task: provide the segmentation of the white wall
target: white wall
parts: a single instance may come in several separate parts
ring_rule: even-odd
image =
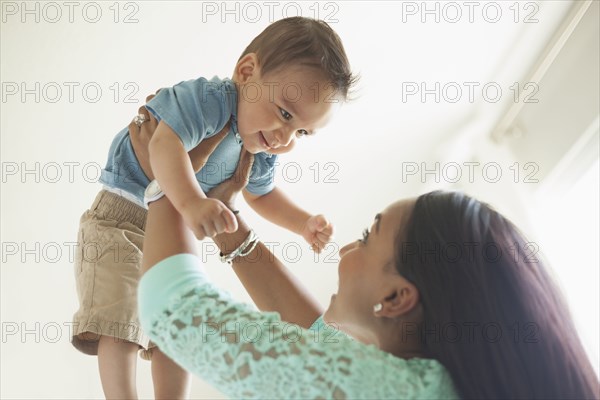
[[[102,398],[95,358],[79,354],[69,343],[69,322],[77,305],[72,268],[72,244],[76,239],[78,219],[100,189],[95,180],[98,165],[104,165],[111,138],[132,119],[145,96],[158,88],[200,76],[229,76],[242,49],[269,23],[269,4],[256,2],[262,16],[252,23],[257,9],[231,2],[227,6],[233,13],[225,14],[220,2],[76,2],[70,23],[68,7],[61,2],[2,2],[1,49],[2,110],[0,119],[2,170],[1,217],[2,250],[1,287],[2,348],[0,398]],[[422,169],[474,160],[499,163],[505,177],[498,183],[489,183],[479,169],[473,184],[463,181],[458,184],[476,196],[490,202],[530,232],[536,205],[509,176],[514,154],[506,145],[497,145],[488,136],[512,99],[511,85],[523,79],[573,2],[539,2],[480,2],[471,15],[465,3],[429,2],[433,14],[424,14],[421,2],[360,2],[296,3],[304,16],[326,17],[343,40],[354,69],[362,75],[358,100],[342,107],[332,123],[316,137],[301,142],[296,152],[283,159],[277,178],[279,185],[308,209],[328,215],[337,226],[336,242],[315,263],[312,254],[303,246],[301,257],[295,260],[296,237],[253,216],[247,206],[241,208],[264,241],[279,242],[276,253],[310,287],[325,307],[337,283],[336,247],[356,239],[378,211],[400,197],[413,196],[435,188],[454,187],[443,174],[437,183],[432,175],[421,176]],[[213,279],[241,299],[250,300],[231,272],[212,257],[206,260]],[[572,249],[578,240],[564,229],[580,229],[561,220],[547,226],[555,242]],[[448,90],[458,86],[463,92],[460,101],[452,102],[455,92],[440,92],[440,98],[407,94],[406,89],[420,86],[423,81],[430,90],[437,82]],[[590,276],[589,290],[597,296],[598,242],[581,251],[597,255],[581,268],[581,276]],[[148,363],[140,360],[138,377],[140,397],[152,397]],[[221,395],[200,381],[194,380],[193,398],[215,398]],[[572,306],[589,315],[599,315],[598,304],[571,297]],[[588,341],[597,340],[598,320],[578,320]],[[271,18],[294,15],[294,4],[276,3]],[[496,99],[483,97],[481,89],[486,83],[501,87],[502,95]],[[578,292],[578,282],[563,281],[566,293]],[[597,196],[579,206],[591,211],[598,206]],[[471,101],[465,81],[478,86]],[[590,351],[597,366],[598,350],[592,346]],[[416,175],[405,174],[415,165],[420,169]],[[555,211],[564,217],[568,212],[561,207]],[[102,90],[96,102],[94,87]],[[463,16],[453,23],[458,9]],[[564,76],[564,86],[574,77]],[[497,7],[502,13],[494,23]],[[553,264],[566,262],[558,256]],[[69,86],[75,87],[70,100]],[[32,13],[24,13],[24,3]],[[290,253],[280,252],[287,245]]]

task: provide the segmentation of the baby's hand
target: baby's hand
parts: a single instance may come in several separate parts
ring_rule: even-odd
[[[333,226],[323,215],[319,214],[311,217],[305,222],[302,232],[303,238],[310,244],[313,251],[320,253],[324,247],[333,237]]]
[[[185,222],[192,231],[198,240],[208,237],[212,237],[224,232],[230,233],[236,231],[238,227],[236,219],[232,211],[228,208],[221,201],[214,199],[208,198],[206,199],[200,199],[192,204],[184,208],[181,213]]]

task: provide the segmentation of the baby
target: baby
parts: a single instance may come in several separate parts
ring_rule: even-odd
[[[74,316],[73,345],[84,353],[98,355],[102,386],[107,397],[136,397],[135,380],[135,355],[138,348],[148,349],[153,346],[138,326],[136,297],[146,214],[144,199],[150,201],[165,193],[198,239],[237,229],[233,212],[218,200],[207,198],[205,193],[234,174],[242,147],[256,155],[249,182],[244,192],[244,198],[257,213],[272,222],[302,236],[318,252],[330,240],[333,230],[325,216],[311,214],[299,207],[273,183],[274,170],[278,154],[290,151],[298,138],[312,135],[327,123],[335,104],[345,100],[354,81],[344,49],[338,36],[325,22],[293,16],[273,23],[251,42],[237,62],[231,79],[203,78],[182,82],[170,88],[161,89],[145,106],[159,122],[149,145],[150,165],[156,180],[151,183],[140,167],[126,127],[112,141],[107,164],[100,179],[104,186],[91,207],[81,218],[78,241],[80,248],[75,269],[80,308]],[[190,376],[157,349],[152,349],[153,377],[156,397],[185,397]],[[200,171],[196,174],[187,153],[228,127],[229,131],[216,148]]]

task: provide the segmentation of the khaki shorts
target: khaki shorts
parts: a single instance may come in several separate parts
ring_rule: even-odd
[[[102,335],[109,336],[138,344],[143,351],[141,357],[148,359],[150,355],[149,348],[154,346],[143,332],[138,319],[137,298],[137,289],[140,276],[143,242],[147,211],[136,204],[116,194],[103,190],[97,196],[90,209],[83,214],[80,221],[75,269],[76,284],[80,307],[74,315],[72,344],[85,354],[98,355],[98,341]]]

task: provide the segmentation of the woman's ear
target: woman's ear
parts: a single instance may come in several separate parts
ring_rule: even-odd
[[[380,310],[374,313],[378,316],[390,318],[397,318],[409,314],[416,309],[419,303],[419,294],[417,289],[413,284],[402,278],[392,289],[389,293],[380,303],[382,306]]]
[[[257,56],[255,53],[247,53],[237,62],[234,73],[233,80],[241,84],[247,83],[249,79],[253,77],[260,78],[260,69]]]

